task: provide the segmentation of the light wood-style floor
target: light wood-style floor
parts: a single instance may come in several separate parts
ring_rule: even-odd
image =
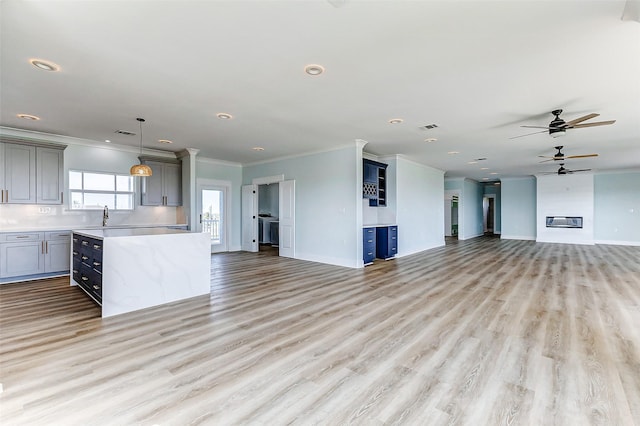
[[[233,253],[212,255],[212,295],[103,320],[93,302],[62,278],[0,286],[0,380],[5,390],[0,396],[0,425],[176,425],[385,424],[428,425],[640,425],[640,247],[558,245],[480,238],[386,262],[379,261],[361,271],[259,254]]]

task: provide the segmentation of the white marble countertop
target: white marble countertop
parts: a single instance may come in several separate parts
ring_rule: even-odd
[[[73,232],[90,237],[100,239],[116,237],[149,236],[154,235],[166,235],[190,233],[189,231],[184,230],[170,229],[159,227],[154,227],[152,228],[114,228],[106,229],[84,230],[73,230]]]
[[[81,230],[98,230],[121,229],[150,228],[156,228],[179,227],[187,226],[187,224],[136,224],[132,225],[113,225],[105,227],[99,225],[95,226],[70,225],[60,226],[35,227],[5,228],[0,228],[0,233],[9,233],[32,232],[60,231]]]
[[[363,225],[363,228],[378,227],[382,227],[397,226],[397,224],[393,223],[389,223],[391,224],[367,224]]]

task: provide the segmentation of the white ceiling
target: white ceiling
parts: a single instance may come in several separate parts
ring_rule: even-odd
[[[115,135],[117,129],[139,132],[135,117],[145,117],[144,146],[178,151],[188,147],[200,149],[200,156],[245,164],[351,144],[358,138],[368,141],[364,151],[378,155],[398,154],[446,171],[448,177],[503,178],[556,170],[557,164],[539,164],[539,155],[553,155],[557,144],[565,145],[564,155],[598,153],[600,157],[567,160],[567,168],[603,170],[640,167],[640,22],[620,20],[626,1],[326,1],[1,1],[1,126],[11,127],[138,147],[139,137]],[[563,119],[568,120],[596,111],[602,115],[590,121],[618,120],[610,126],[569,130],[564,138],[554,139],[544,133],[516,139],[508,138],[531,132],[521,124],[546,125],[553,119],[550,110],[564,108]],[[58,63],[60,72],[43,72],[28,63],[34,57]],[[311,62],[326,67],[325,74],[313,78],[302,71]],[[16,118],[20,112],[40,116],[39,122]],[[216,119],[218,112],[232,113],[233,120]],[[437,130],[420,130],[420,126],[438,124]],[[158,139],[173,139],[173,145],[160,145]],[[392,118],[403,118],[402,124],[388,124]],[[467,163],[482,156],[488,159],[477,164]],[[438,138],[437,142],[423,142],[428,137]]]

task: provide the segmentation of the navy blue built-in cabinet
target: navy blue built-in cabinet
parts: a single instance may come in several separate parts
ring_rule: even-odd
[[[363,229],[363,259],[365,265],[371,264],[376,256],[376,227],[367,227]]]
[[[393,257],[397,254],[398,246],[398,240],[397,238],[398,230],[397,226],[376,227],[376,257],[385,260]]]
[[[363,198],[369,199],[369,206],[386,206],[386,170],[389,165],[371,160],[363,159]]]

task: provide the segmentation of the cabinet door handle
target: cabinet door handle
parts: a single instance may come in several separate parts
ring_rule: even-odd
[[[45,241],[45,253],[49,254],[48,253],[48,241]]]
[[[82,260],[86,260],[89,258],[86,256],[82,256],[82,258],[81,256]]]
[[[44,254],[45,252],[45,244],[43,240],[41,243],[41,253]]]
[[[64,192],[61,192],[61,204],[65,203],[64,202]]]
[[[88,277],[82,276],[81,279],[83,281],[88,281],[89,279]]]
[[[93,247],[95,249],[101,249],[101,245],[94,244]]]
[[[202,223],[202,214],[200,214],[199,217],[199,222]]]
[[[94,260],[93,265],[95,266],[99,266],[102,264],[99,262],[95,262]]]
[[[74,251],[72,252],[73,256],[77,256],[79,253],[76,251]]]
[[[78,270],[75,270],[74,268],[73,272],[74,274],[78,273]]]
[[[0,203],[4,203],[4,190],[1,190],[0,192],[1,192],[0,196],[1,200],[0,198]]]
[[[81,244],[85,246],[88,246],[88,241],[82,241],[82,243]]]
[[[97,285],[93,285],[93,287],[95,290],[99,290],[100,288],[101,287]]]

